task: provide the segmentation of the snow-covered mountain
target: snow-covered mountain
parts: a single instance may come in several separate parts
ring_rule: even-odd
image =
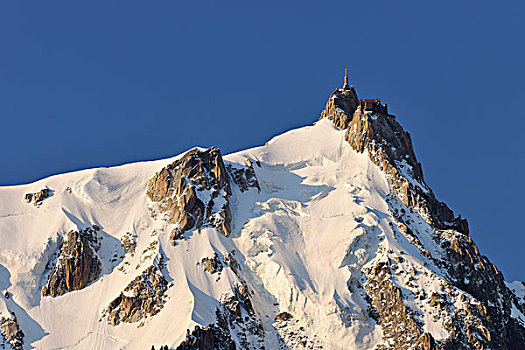
[[[501,273],[478,249],[469,236],[468,223],[435,198],[431,189],[426,185],[409,136],[378,100],[359,100],[354,88],[346,85],[332,94],[317,123],[284,133],[262,146],[223,156],[217,148],[194,149],[170,159],[87,170],[53,176],[28,185],[0,187],[0,332],[4,348],[25,349],[208,349],[525,349],[525,287],[521,282],[506,283]]]

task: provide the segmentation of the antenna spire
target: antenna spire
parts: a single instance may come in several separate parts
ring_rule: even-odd
[[[345,69],[345,73],[344,82],[343,89],[350,89],[350,88],[348,84],[348,72],[346,67]]]

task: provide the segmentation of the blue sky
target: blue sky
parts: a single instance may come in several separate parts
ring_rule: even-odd
[[[525,7],[522,1],[452,1],[430,2],[402,1],[278,1],[211,1],[189,2],[164,1],[50,2],[5,2],[0,5],[0,114],[2,130],[0,141],[0,185],[24,183],[71,170],[173,156],[195,145],[220,147],[225,153],[265,143],[272,136],[315,121],[333,89],[341,85],[343,69],[348,66],[351,80],[361,98],[381,98],[410,133],[426,179],[440,199],[469,220],[472,237],[509,280],[525,278],[525,231],[522,221],[525,187],[523,183],[524,159],[523,153],[525,60],[523,15]]]

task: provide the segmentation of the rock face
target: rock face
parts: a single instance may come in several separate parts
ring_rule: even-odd
[[[157,267],[153,265],[146,269],[143,273],[130,282],[125,289],[118,297],[111,302],[107,308],[108,318],[108,322],[113,325],[117,325],[122,322],[132,323],[156,314],[161,310],[165,302],[165,294],[168,288],[168,284],[165,278]]]
[[[230,164],[227,166],[228,170],[232,177],[233,182],[238,185],[241,192],[245,192],[251,188],[257,188],[259,192],[261,189],[256,176],[253,164],[250,158],[246,158],[246,167],[238,168],[234,167]]]
[[[99,277],[101,270],[101,264],[96,252],[100,245],[96,232],[100,229],[96,224],[93,228],[89,227],[84,230],[74,231],[70,231],[64,238],[60,247],[60,253],[55,266],[49,277],[47,284],[42,288],[42,296],[49,296],[54,297],[59,296],[71,291],[83,289],[90,283]]]
[[[336,126],[342,129],[346,129],[351,121],[354,113],[359,104],[359,101],[355,89],[352,87],[348,89],[336,89],[329,99],[324,110],[321,112],[321,118],[327,118],[333,121]]]
[[[193,332],[187,330],[186,339],[175,349],[182,350],[189,350],[218,349],[229,350],[236,349],[235,343],[232,339],[233,336],[237,341],[241,349],[261,349],[255,344],[263,342],[265,333],[262,323],[258,317],[252,305],[248,288],[244,282],[234,285],[231,293],[223,295],[220,301],[221,305],[216,310],[217,321],[203,328],[197,326]]]
[[[0,333],[4,339],[14,350],[22,350],[24,343],[24,333],[20,329],[16,317],[12,316],[13,317],[0,317]],[[2,349],[6,346],[2,344]]]
[[[470,326],[467,331],[456,335],[459,339],[464,338],[463,342],[473,343],[479,348],[521,349],[525,343],[525,328],[510,314],[514,304],[521,312],[525,310],[505,283],[503,276],[496,266],[491,263],[487,257],[481,255],[477,247],[470,237],[451,231],[444,231],[442,235],[441,243],[447,255],[449,263],[447,267],[450,275],[454,280],[454,285],[467,292],[481,303],[482,307],[472,307],[468,316],[478,320],[477,327]]]
[[[378,264],[370,271],[369,278],[365,286],[368,294],[371,298],[371,303],[373,310],[378,315],[374,315],[378,320],[378,324],[382,326],[384,334],[384,338],[388,340],[389,346],[396,349],[401,349],[408,348],[409,345],[415,345],[414,349],[427,350],[431,350],[438,349],[433,338],[430,334],[421,332],[416,322],[410,315],[410,311],[403,302],[402,294],[401,290],[392,283],[392,277],[389,267],[384,264]],[[377,349],[386,349],[391,348],[380,344]]]
[[[172,240],[182,238],[185,231],[206,226],[213,226],[227,237],[230,233],[231,213],[229,203],[229,197],[231,193],[229,178],[219,149],[213,148],[203,151],[195,149],[188,152],[182,157],[161,170],[148,182],[147,195],[152,201],[158,204],[157,208],[160,213],[165,215],[166,220],[176,226],[172,234]]]
[[[371,313],[382,327],[389,345],[383,345],[379,348],[456,349],[461,348],[484,349],[519,349],[525,342],[525,328],[509,313],[515,306],[523,313],[525,309],[505,284],[502,274],[486,257],[480,255],[478,248],[469,236],[468,222],[460,216],[456,217],[446,204],[437,200],[431,190],[425,183],[421,166],[416,158],[409,133],[405,132],[393,115],[365,112],[360,105],[354,105],[354,93],[347,92],[346,101],[343,89],[338,89],[331,97],[320,118],[329,118],[338,128],[346,129],[345,140],[359,153],[367,152],[370,158],[385,174],[392,190],[408,209],[398,212],[397,207],[390,202],[392,211],[399,223],[399,231],[410,242],[420,248],[421,254],[432,261],[436,266],[447,271],[451,280],[442,284],[440,291],[431,295],[415,294],[414,304],[421,303],[430,309],[434,318],[443,320],[444,326],[450,337],[445,341],[437,343],[430,333],[422,332],[417,313],[407,306],[410,299],[393,282],[400,271],[395,271],[403,260],[397,257],[397,264],[380,263],[366,272],[365,289],[371,305]],[[432,239],[443,248],[444,257],[432,256],[418,238],[417,226],[413,226],[414,217],[422,218],[436,234]],[[458,298],[462,299],[462,306],[453,303]]]

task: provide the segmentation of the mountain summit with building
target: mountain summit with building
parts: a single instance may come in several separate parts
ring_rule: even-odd
[[[7,349],[268,349],[523,349],[525,345],[525,284],[508,281],[473,242],[467,221],[447,207],[427,185],[409,135],[379,99],[360,99],[345,73],[344,86],[333,91],[317,123],[283,133],[261,146],[223,156],[219,148],[194,148],[173,158],[86,170],[53,176],[25,185],[0,187],[0,345]]]

